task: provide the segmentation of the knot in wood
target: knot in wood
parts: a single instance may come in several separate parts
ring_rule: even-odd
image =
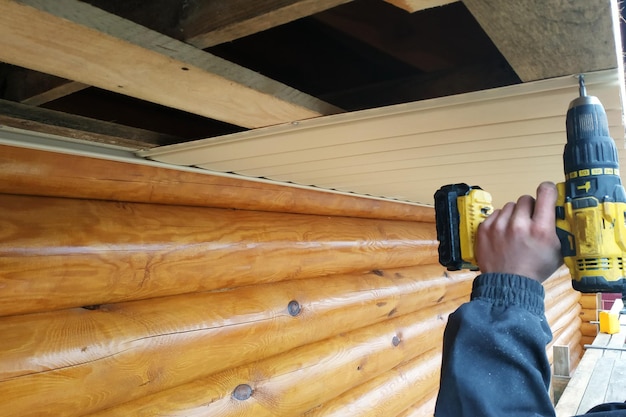
[[[288,311],[291,316],[297,316],[301,311],[301,306],[298,301],[294,300],[293,300],[289,302],[288,307]]]
[[[247,384],[239,384],[234,390],[232,396],[236,399],[242,401],[249,399],[252,395],[253,391],[252,387]]]

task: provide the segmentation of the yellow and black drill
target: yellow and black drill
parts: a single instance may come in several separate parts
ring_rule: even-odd
[[[626,254],[626,193],[621,183],[617,151],[614,142],[609,133],[607,116],[598,98],[587,95],[582,74],[579,78],[580,95],[570,103],[566,118],[567,141],[563,155],[565,182],[557,184],[558,198],[556,205],[556,232],[561,244],[561,251],[572,278],[573,288],[583,293],[606,292],[623,294],[626,290],[625,258]],[[475,235],[479,225],[492,211],[491,196],[479,187],[472,187],[465,184],[451,184],[440,188],[435,194],[435,203],[437,234],[439,242],[439,262],[450,270],[467,269],[477,269],[473,250]]]

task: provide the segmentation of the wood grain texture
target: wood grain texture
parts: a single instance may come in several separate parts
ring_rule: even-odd
[[[422,362],[424,353],[440,348],[439,339],[442,335],[446,317],[460,303],[458,299],[422,309],[418,312],[393,318],[374,325],[370,325],[309,345],[304,345],[280,355],[211,376],[129,403],[95,414],[100,417],[121,415],[150,416],[158,414],[194,416],[292,416],[299,415],[324,402],[335,398],[387,373],[413,357],[416,362]],[[232,397],[233,390],[242,383],[252,387],[252,397],[235,402]]]
[[[386,2],[403,9],[410,13],[413,13],[422,10],[435,7],[439,7],[444,5],[458,1],[459,0],[385,0]]]
[[[540,0],[507,1],[491,0],[464,0],[463,2],[519,76],[524,82],[617,67],[617,50],[614,37],[612,15],[607,12],[609,2],[604,0],[596,0],[581,2],[560,1],[556,2],[547,2]]]
[[[598,328],[598,324],[595,324],[583,322],[581,325],[581,332],[584,336],[588,336],[593,338],[597,335],[599,330]]]
[[[418,400],[426,401],[430,398],[420,398],[424,391],[428,392],[439,384],[439,379],[441,360],[441,348],[436,348],[420,357],[414,358],[352,390],[345,394],[303,415],[307,417],[337,417],[352,416],[357,417],[391,415],[396,415]],[[416,385],[420,387],[420,391],[415,390]]]
[[[397,417],[419,417],[430,416],[434,415],[435,406],[437,397],[438,388],[425,396],[426,400],[413,405],[408,408],[398,415]]]
[[[163,204],[169,204],[250,210],[368,218],[393,219],[434,223],[434,210],[429,207],[333,193],[317,190],[284,186],[237,178],[204,174],[139,164],[135,164],[24,148],[0,145],[0,193],[19,194]]]
[[[459,297],[466,298],[470,288],[472,273],[444,277],[439,267],[420,267],[357,275],[336,276],[245,287],[238,289],[107,305],[94,310],[82,309],[7,317],[0,320],[0,327],[7,338],[0,348],[0,398],[10,409],[2,414],[7,416],[46,415],[73,415],[73,410],[94,411],[119,404],[218,372],[239,366],[338,334],[378,323],[394,327],[400,336],[408,332],[389,319],[419,313],[443,327],[442,304],[448,310],[459,304]],[[302,312],[294,317],[288,313],[288,305],[293,299],[299,303]],[[417,326],[424,326],[415,315],[409,319]],[[438,337],[424,339],[439,345]],[[334,351],[332,344],[325,350]],[[429,278],[427,271],[435,274]]]
[[[598,294],[581,294],[581,296],[580,303],[583,309],[592,309],[597,310],[599,307],[598,298]]]
[[[437,262],[437,243],[432,225],[422,223],[244,211],[189,207],[2,195],[0,202],[0,250],[4,273],[0,279],[5,290],[0,296],[0,314],[12,314],[107,303],[277,281],[375,269],[382,265],[392,268]],[[56,297],[48,297],[52,290]]]
[[[25,0],[21,2],[2,0],[0,4],[0,59],[5,62],[178,109],[245,127],[254,128],[310,118],[333,112],[338,109],[292,88],[247,69],[228,62],[194,47],[148,29],[86,4],[71,0],[48,2],[36,0]],[[26,29],[34,26],[38,27],[36,31]]]

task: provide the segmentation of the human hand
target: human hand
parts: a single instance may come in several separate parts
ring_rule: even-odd
[[[563,261],[560,251],[560,243],[555,230],[555,205],[557,197],[557,188],[552,182],[543,182],[537,189],[537,200],[528,195],[521,196],[516,203],[507,203],[502,209],[494,211],[478,228],[476,243],[476,255],[478,266],[482,272],[507,273],[525,276],[542,283],[561,266]]]

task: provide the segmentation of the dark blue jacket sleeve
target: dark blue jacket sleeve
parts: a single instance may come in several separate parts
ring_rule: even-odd
[[[470,302],[463,305],[450,316],[444,336],[440,389],[435,412],[436,417],[480,417],[554,416],[555,412],[549,396],[550,368],[545,349],[552,337],[551,331],[544,315],[544,290],[540,283],[525,277],[507,274],[483,274],[475,279]]]

